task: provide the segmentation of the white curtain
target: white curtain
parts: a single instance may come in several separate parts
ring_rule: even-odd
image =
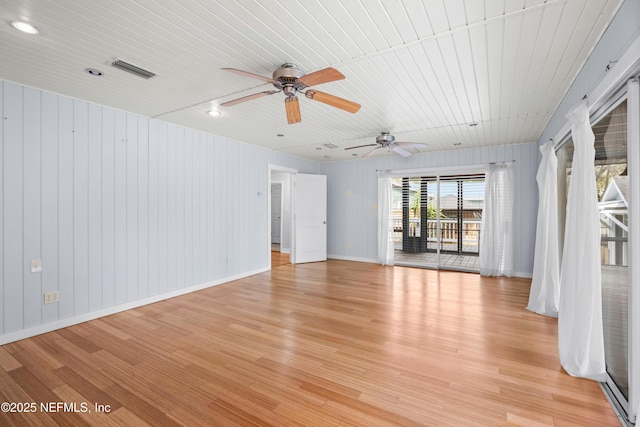
[[[480,274],[488,276],[504,276],[511,277],[513,272],[514,233],[513,224],[514,188],[514,165],[512,161],[508,163],[491,164],[485,174],[485,196],[481,227],[480,242]]]
[[[640,160],[640,84],[637,78],[628,83],[628,97],[627,101],[629,118],[628,125],[628,142],[629,176],[633,177],[630,183],[629,208],[631,213],[630,218],[630,231],[634,234],[629,235],[631,259],[638,259],[640,234],[639,227],[632,228],[638,223],[638,213],[640,209],[640,189],[638,185],[640,173],[639,165]],[[630,339],[629,344],[630,348],[629,387],[629,417],[637,417],[640,410],[640,286],[638,286],[640,279],[639,264],[630,265],[630,284],[629,294],[630,302],[629,317]],[[632,214],[635,220],[631,218]]]
[[[557,159],[552,141],[548,141],[539,148],[542,155],[536,178],[538,183],[539,195],[533,275],[527,309],[536,313],[553,317],[557,317],[558,313],[560,290],[558,218]]]
[[[602,311],[600,241],[600,227],[594,164],[595,156],[594,142],[595,138],[590,125],[587,100],[585,99],[566,115],[571,123],[571,133],[574,146],[574,152],[567,201],[564,243],[560,281],[560,300],[558,320],[558,340],[560,361],[566,372],[573,376],[587,378],[598,381],[606,381]]]
[[[392,212],[392,180],[390,171],[378,171],[378,261],[383,265],[394,265],[393,221]]]

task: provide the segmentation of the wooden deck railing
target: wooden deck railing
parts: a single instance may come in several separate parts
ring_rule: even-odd
[[[462,232],[462,242],[464,247],[470,247],[472,251],[477,252],[479,244],[481,221],[480,219],[463,219],[462,224],[462,229],[458,230],[458,222],[456,219],[445,218],[440,219],[441,241],[444,244],[457,244],[459,235]],[[438,219],[429,219],[427,222],[427,242],[434,243],[438,241]],[[414,237],[421,237],[421,218],[411,218],[409,221],[409,230],[408,235]],[[401,218],[393,218],[394,233],[394,242],[402,242],[403,222]]]

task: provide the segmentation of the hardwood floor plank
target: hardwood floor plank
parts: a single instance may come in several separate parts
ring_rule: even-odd
[[[488,278],[473,274],[331,260],[320,263],[276,266],[270,271],[0,347],[0,398],[10,401],[81,401],[110,405],[109,413],[0,414],[0,425],[213,425],[340,426],[494,426],[619,426],[618,420],[596,382],[568,376],[560,366],[557,347],[557,320],[525,311],[530,283],[527,279]]]

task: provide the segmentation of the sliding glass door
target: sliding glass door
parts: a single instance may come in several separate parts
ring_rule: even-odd
[[[479,243],[481,219],[484,202],[484,174],[473,175],[419,176],[393,177],[393,205],[395,260],[396,264],[420,266],[432,268],[444,268],[468,271],[479,271]]]
[[[629,228],[630,180],[627,153],[627,100],[622,100],[592,126],[595,137],[595,153],[594,172],[596,183],[600,216],[601,246],[602,307],[606,366],[609,379],[607,384],[626,412],[629,395]],[[565,211],[574,149],[573,142],[570,138],[557,152],[558,164],[559,223],[561,227],[561,239],[564,234],[562,229],[565,222]]]

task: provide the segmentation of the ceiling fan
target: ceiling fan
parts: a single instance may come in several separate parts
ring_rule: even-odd
[[[312,86],[338,80],[345,79],[344,75],[334,68],[330,67],[306,74],[294,64],[286,63],[273,72],[273,77],[269,78],[249,72],[232,68],[222,68],[222,70],[255,78],[272,84],[277,90],[264,91],[219,104],[226,107],[277,93],[281,91],[285,94],[285,107],[288,123],[293,124],[301,121],[301,116],[297,93],[303,93],[306,97],[355,114],[361,108],[360,104],[326,93],[312,89],[306,89]]]
[[[395,141],[395,137],[387,131],[383,131],[380,135],[376,137],[376,144],[368,144],[344,148],[347,150],[372,146],[376,147],[366,153],[363,158],[371,157],[375,152],[377,150],[385,147],[404,157],[408,157],[413,154],[402,147],[428,148],[427,144],[407,142],[399,142]]]

